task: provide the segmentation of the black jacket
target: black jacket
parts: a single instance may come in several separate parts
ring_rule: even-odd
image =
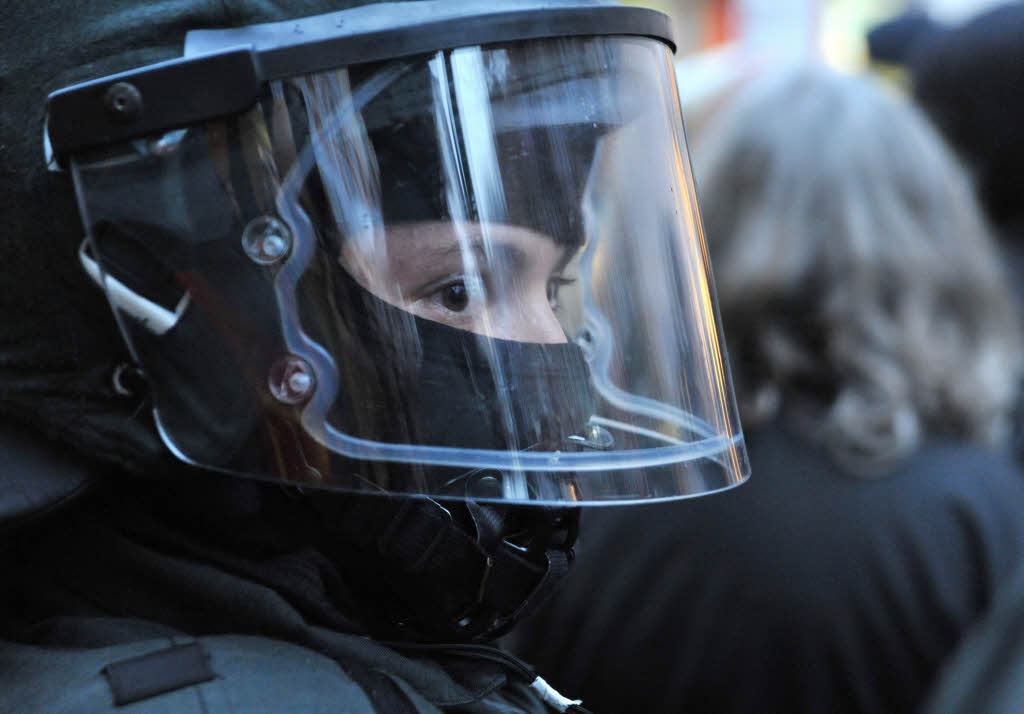
[[[947,712],[988,712],[994,714],[1018,714],[1024,710],[1024,563],[1015,578],[999,595],[988,613],[968,634],[954,656],[946,663],[939,675],[937,684],[922,711],[926,714],[943,714]]]
[[[963,444],[931,443],[889,476],[867,480],[844,475],[825,454],[777,427],[747,434],[753,476],[745,486],[706,498],[651,506],[599,509],[583,514],[577,562],[567,584],[547,607],[513,633],[514,648],[544,670],[552,683],[614,712],[908,712],[920,701],[940,665],[1024,556],[1024,480],[1010,457]]]
[[[8,468],[0,479],[2,535],[0,543],[0,711],[23,712],[296,712],[550,712],[517,664],[489,648],[478,653],[447,649],[407,649],[370,638],[360,620],[361,605],[341,560],[327,557],[289,510],[288,500],[254,499],[249,508],[238,494],[260,494],[236,479],[210,474],[192,474],[208,480],[205,489],[181,488],[106,471],[101,475],[40,446],[26,431],[0,430],[0,454]],[[21,494],[33,496],[36,509],[30,517]],[[29,490],[33,484],[51,484],[51,491]]]

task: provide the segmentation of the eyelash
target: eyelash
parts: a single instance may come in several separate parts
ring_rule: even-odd
[[[444,308],[451,312],[460,313],[466,310],[475,293],[486,292],[486,290],[471,291],[463,277],[450,281],[438,287],[435,292]],[[552,309],[559,309],[558,294],[561,288],[571,285],[578,281],[574,278],[566,278],[562,276],[554,276],[547,282],[547,298]],[[465,303],[462,308],[456,309],[445,303],[445,292],[457,286],[463,286]]]
[[[451,312],[460,313],[464,311],[468,306],[469,302],[473,300],[474,295],[479,295],[481,292],[486,293],[482,286],[483,280],[474,281],[481,284],[475,291],[468,287],[466,279],[461,277],[449,281],[437,287],[434,293],[443,307]],[[457,286],[461,286],[465,292],[465,296],[466,304],[460,309],[455,309],[445,304],[445,292]]]
[[[577,282],[577,278],[567,278],[563,276],[554,276],[548,281],[547,290],[547,294],[549,303],[553,309],[559,308],[558,298],[558,294],[561,288],[571,285]]]

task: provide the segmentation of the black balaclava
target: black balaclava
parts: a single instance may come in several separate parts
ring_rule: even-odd
[[[572,343],[540,344],[488,338],[483,342],[473,333],[411,315],[369,293],[338,268],[333,282],[338,304],[346,307],[333,321],[349,334],[352,351],[338,357],[342,360],[367,357],[368,361],[384,362],[387,374],[380,382],[405,382],[392,392],[378,391],[374,399],[345,400],[332,420],[353,436],[390,442],[479,449],[514,450],[565,450],[571,446],[567,436],[580,433],[595,410],[589,384],[589,372],[580,347]],[[506,433],[505,416],[518,427],[515,433]],[[501,374],[507,382],[498,385],[495,374]],[[502,405],[508,405],[511,414],[504,415]]]
[[[579,434],[594,410],[587,367],[580,348],[574,344],[535,344],[490,338],[482,341],[473,333],[412,316],[369,293],[338,266],[328,264],[314,268],[313,291],[334,293],[336,306],[331,323],[319,326],[323,331],[344,333],[324,340],[323,345],[341,345],[341,360],[359,361],[369,374],[376,374],[380,363],[399,380],[412,378],[393,394],[380,394],[339,404],[336,423],[344,424],[346,434],[389,442],[499,450],[558,450],[567,448],[566,435]],[[607,127],[586,123],[511,130],[496,135],[495,148],[501,159],[508,224],[529,228],[572,253],[581,249],[585,239],[580,207],[597,143]],[[382,184],[381,215],[384,225],[451,220],[433,119],[420,114],[374,130],[375,113],[388,114],[371,101],[364,111]],[[407,73],[395,94],[407,93],[430,102],[430,75],[424,71]],[[320,235],[324,257],[341,256],[344,236]],[[495,373],[507,380],[509,393],[500,395]],[[315,222],[323,226],[333,221],[325,207]],[[508,434],[505,419],[509,417],[519,433]],[[360,393],[360,384],[349,384],[342,392]],[[377,381],[383,385],[396,379],[383,373]],[[499,414],[502,405],[510,405],[511,414]],[[315,169],[311,175],[314,185],[319,180]],[[304,321],[308,331],[315,321]],[[535,186],[546,187],[539,196]]]

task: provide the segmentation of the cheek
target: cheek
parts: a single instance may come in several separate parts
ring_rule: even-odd
[[[502,299],[495,300],[488,310],[490,328],[496,337],[518,341],[545,343],[565,343],[567,339],[559,321],[549,302],[547,294],[547,280],[538,283],[533,283],[514,293],[509,293]]]
[[[487,323],[482,315],[483,311],[472,306],[460,312],[453,312],[432,299],[414,301],[402,306],[409,311],[419,317],[461,329],[479,332],[478,325]]]

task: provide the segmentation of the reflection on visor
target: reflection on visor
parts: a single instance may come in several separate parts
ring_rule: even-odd
[[[637,38],[587,38],[468,48],[274,81],[258,104],[243,114],[72,161],[90,231],[89,251],[104,272],[143,297],[157,295],[140,276],[159,275],[161,301],[187,299],[187,311],[163,333],[147,329],[109,279],[105,283],[129,343],[155,384],[155,414],[166,442],[184,459],[215,469],[336,488],[557,503],[673,498],[731,486],[746,478],[746,460],[723,355],[667,50],[658,42]]]

